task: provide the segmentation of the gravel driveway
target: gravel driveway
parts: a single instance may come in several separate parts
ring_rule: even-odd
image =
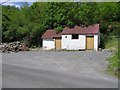
[[[113,79],[111,80],[115,79],[115,80],[117,79],[113,77],[106,74],[105,75],[105,71],[107,67],[107,63],[106,58],[108,58],[112,53],[105,51],[55,51],[57,52],[51,51],[27,51],[29,52],[24,52],[14,53],[6,54],[6,53],[2,55],[2,59],[3,63],[8,64],[14,65],[18,65],[23,67],[27,67],[31,68],[40,69],[52,71],[66,73],[68,73],[76,75],[83,75],[87,77],[96,78]]]

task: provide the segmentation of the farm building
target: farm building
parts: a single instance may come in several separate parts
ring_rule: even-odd
[[[56,31],[52,29],[47,30],[42,36],[43,42],[42,48],[43,46],[43,50],[50,50],[55,48],[55,44],[54,46],[55,42],[55,39],[53,38],[56,34]]]
[[[65,27],[61,33],[58,33],[54,30],[48,30],[44,33],[42,37],[43,39],[43,48],[44,50],[57,49],[75,50],[96,50],[97,52],[98,48],[98,47],[100,43],[100,37],[99,24],[93,24],[95,25],[86,26],[88,27],[74,26],[73,28]]]

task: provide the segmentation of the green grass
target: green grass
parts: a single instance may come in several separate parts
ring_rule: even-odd
[[[109,61],[108,65],[107,70],[108,73],[117,77],[120,78],[120,69],[119,71],[120,67],[120,66],[119,62],[120,64],[119,53],[120,53],[118,49],[118,39],[116,38],[110,38],[112,39],[108,40],[108,43],[107,41],[105,45],[106,49],[109,49],[110,51],[114,51],[114,53],[111,57],[107,59]]]
[[[109,73],[115,76],[120,78],[120,70],[117,69],[120,69],[120,63],[119,65],[120,61],[118,58],[118,53],[115,53],[113,56],[108,59],[109,62],[107,70]]]
[[[118,39],[114,37],[110,37],[112,38],[110,39],[105,43],[105,47],[106,49],[118,51]]]

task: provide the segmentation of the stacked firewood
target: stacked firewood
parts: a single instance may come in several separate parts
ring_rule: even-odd
[[[1,48],[2,52],[8,52],[6,53],[12,52],[25,51],[29,51],[29,49],[27,45],[23,43],[17,41],[17,42],[3,43],[2,42]]]

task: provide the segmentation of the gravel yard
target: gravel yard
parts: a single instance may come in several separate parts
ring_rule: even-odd
[[[5,53],[2,55],[2,59],[3,63],[8,64],[14,65],[18,65],[23,67],[27,67],[31,68],[40,69],[52,71],[58,72],[67,73],[78,75],[83,75],[88,77],[91,76],[94,78],[104,78],[109,76],[109,78],[113,78],[113,77],[106,74],[105,75],[105,71],[107,67],[107,63],[106,58],[108,58],[112,53],[105,51],[55,51],[29,51],[27,52],[11,53],[9,54]]]

